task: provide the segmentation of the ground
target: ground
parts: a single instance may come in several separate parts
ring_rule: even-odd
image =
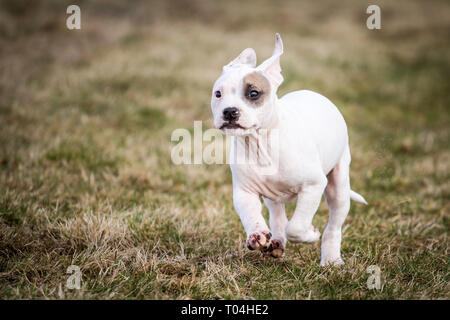
[[[5,299],[186,299],[449,299],[449,258],[450,80],[449,4],[445,1],[376,1],[381,8],[382,30],[367,30],[366,23],[368,1],[283,1],[281,5],[273,1],[162,1],[158,2],[80,1],[82,30],[66,30],[66,7],[74,1],[31,2],[6,0],[1,2],[0,22],[0,298]],[[320,244],[288,244],[283,259],[262,258],[245,247],[245,233],[232,205],[232,179],[227,165],[176,165],[171,162],[171,134],[177,127],[192,130],[194,120],[201,120],[205,129],[211,127],[210,90],[222,67],[246,47],[254,47],[260,62],[272,53],[275,31],[282,35],[286,51],[281,60],[285,80],[279,90],[279,95],[298,89],[312,89],[330,98],[340,109],[348,123],[352,155],[351,188],[365,196],[368,206],[353,203],[344,228],[342,251],[346,266],[319,268]],[[79,265],[82,273],[81,290],[67,288],[68,266]],[[381,290],[368,289],[366,269],[373,264],[381,270]],[[313,223],[323,232],[327,219],[327,207],[323,201]],[[294,207],[288,206],[290,216]]]

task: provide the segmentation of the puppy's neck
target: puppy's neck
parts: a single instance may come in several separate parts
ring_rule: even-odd
[[[278,110],[277,105],[278,99],[274,99],[271,107],[270,114],[267,114],[264,121],[258,129],[252,130],[250,134],[243,136],[236,137],[235,142],[235,152],[241,160],[243,156],[245,160],[242,164],[251,165],[256,172],[266,175],[278,170],[279,156],[279,131],[278,133],[279,121]],[[237,164],[240,163],[238,159]]]
[[[277,129],[279,124],[278,109],[278,99],[275,95],[275,97],[271,103],[272,105],[270,112],[265,118],[263,123],[260,129],[256,130],[258,131],[262,129],[267,132],[268,131],[272,131],[273,129]]]

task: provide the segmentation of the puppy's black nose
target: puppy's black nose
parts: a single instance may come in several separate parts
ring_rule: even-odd
[[[233,121],[238,119],[240,115],[240,114],[239,110],[235,107],[228,107],[223,110],[223,116],[224,120],[229,121]]]

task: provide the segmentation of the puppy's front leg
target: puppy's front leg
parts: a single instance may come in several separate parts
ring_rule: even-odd
[[[276,202],[267,198],[263,197],[264,202],[269,210],[270,217],[269,219],[271,231],[272,235],[271,242],[268,249],[264,252],[266,256],[269,256],[277,258],[282,256],[284,252],[286,241],[285,229],[288,221],[286,216],[284,203]]]
[[[294,213],[286,228],[287,239],[292,242],[314,242],[318,241],[320,237],[320,233],[312,224],[312,220],[319,206],[321,199],[323,193],[327,183],[326,176],[320,178],[318,182],[303,187],[298,196],[297,205]]]
[[[249,249],[252,250],[258,249],[262,251],[267,248],[270,243],[271,234],[262,215],[262,205],[258,194],[253,193],[243,190],[237,186],[233,192],[233,200],[235,208],[239,216],[247,234],[247,239],[246,244]]]

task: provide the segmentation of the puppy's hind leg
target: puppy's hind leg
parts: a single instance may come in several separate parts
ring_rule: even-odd
[[[285,204],[283,203],[275,202],[267,198],[263,197],[264,202],[268,209],[270,215],[269,220],[272,236],[270,244],[264,249],[263,253],[266,255],[277,258],[283,255],[286,242],[285,228],[288,222],[285,211]]]
[[[291,219],[287,224],[286,231],[287,239],[292,242],[306,242],[310,243],[317,242],[320,238],[320,231],[312,225],[313,218],[319,206],[327,181],[325,174],[318,172],[316,181],[308,185],[304,186],[298,196],[296,209]]]
[[[339,162],[335,167],[328,175],[328,183],[325,191],[325,195],[329,208],[329,220],[323,234],[321,248],[321,260],[320,265],[323,266],[331,264],[336,265],[344,264],[340,253],[342,233],[342,226],[346,218],[350,208],[350,181],[349,177],[350,155],[348,147],[347,149]]]

